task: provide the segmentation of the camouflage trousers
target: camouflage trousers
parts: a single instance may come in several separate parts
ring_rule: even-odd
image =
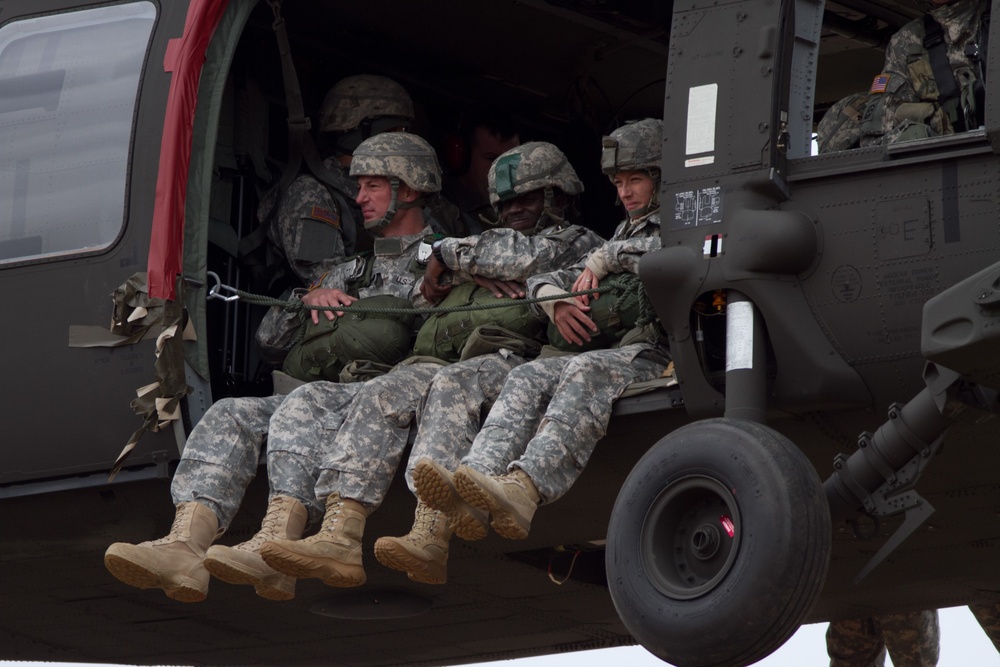
[[[406,470],[407,483],[413,490],[412,469],[421,458],[429,458],[450,470],[456,470],[463,456],[468,453],[486,415],[498,397],[508,375],[512,369],[525,363],[526,359],[509,351],[503,351],[467,359],[441,369],[432,380],[417,414],[419,425]]]
[[[294,427],[306,423],[329,425],[342,423],[361,385],[317,382],[297,388],[286,396],[224,398],[212,405],[190,434],[171,486],[174,504],[195,500],[211,508],[218,518],[220,528],[227,528],[238,510],[247,487],[256,474],[263,444],[267,440],[267,464],[271,496],[286,495],[296,498],[308,509],[311,522],[323,516],[323,507],[315,497],[314,488],[319,472],[321,452],[287,435]]]
[[[323,502],[333,493],[358,501],[372,512],[384,499],[414,430],[417,408],[429,384],[442,365],[434,363],[400,364],[390,372],[363,383],[348,415],[337,427],[338,431],[330,429],[317,430],[315,424],[301,423],[297,435],[302,441],[310,443],[322,450],[321,469],[315,489],[317,497]]]
[[[535,483],[543,502],[553,502],[565,494],[583,471],[598,441],[604,436],[614,402],[631,383],[657,379],[667,367],[667,356],[662,349],[651,344],[641,343],[615,349],[597,350],[577,355],[539,359],[517,367],[511,371],[498,398],[463,463],[488,474],[496,475],[517,468],[524,470]]]
[[[831,622],[826,636],[830,667],[884,667],[887,649],[894,667],[936,667],[939,655],[939,633],[938,614],[936,610],[895,614],[870,618],[843,620]]]
[[[969,608],[995,647],[1000,653],[1000,603],[981,603],[969,605]]]

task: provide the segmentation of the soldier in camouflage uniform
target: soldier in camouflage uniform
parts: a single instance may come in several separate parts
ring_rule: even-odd
[[[837,151],[847,150],[859,147],[861,138],[861,124],[869,97],[869,93],[854,93],[839,100],[829,108],[817,126],[817,147],[820,154]]]
[[[313,174],[303,173],[294,180],[280,199],[278,209],[267,231],[269,238],[281,251],[300,285],[311,285],[333,267],[355,252],[355,242],[361,217],[355,201],[358,186],[346,174],[353,152],[362,141],[381,132],[407,130],[414,117],[412,100],[402,86],[389,78],[373,75],[357,75],[342,79],[327,94],[324,100],[319,128],[321,149],[330,156],[323,161],[332,182],[329,186],[319,181]],[[261,202],[259,217],[266,221],[275,203],[276,191],[271,191]]]
[[[315,495],[326,504],[326,517],[319,533],[303,540],[276,540],[262,545],[261,557],[276,570],[300,578],[318,578],[328,585],[342,587],[362,585],[365,580],[360,543],[366,516],[381,504],[407,444],[421,397],[442,364],[417,357],[366,383],[353,404],[348,417],[337,433],[327,424],[318,432],[315,422],[290,423],[279,430],[273,420],[272,443],[288,441],[326,451]],[[567,222],[575,198],[584,188],[564,154],[550,143],[531,142],[503,153],[493,164],[488,175],[490,198],[502,226],[465,239],[437,239],[420,288],[427,301],[436,303],[455,286],[472,280],[500,297],[523,298],[523,283],[533,274],[574,264],[604,242],[595,232]],[[420,528],[398,541],[380,539],[375,548],[381,562],[409,572],[412,579],[426,583],[445,584],[448,541],[452,532],[443,514],[418,503],[415,522]],[[526,360],[511,352],[485,356],[497,358],[489,367],[494,375]],[[485,368],[478,357],[456,365],[475,371]],[[399,560],[409,558],[413,552],[420,567],[399,567]],[[485,517],[480,514],[468,518],[485,528]],[[314,391],[314,384],[301,390]]]
[[[295,390],[287,396],[223,399],[212,406],[190,435],[170,488],[177,511],[171,531],[166,537],[137,545],[116,542],[107,549],[104,565],[122,582],[141,588],[161,588],[170,598],[191,603],[206,598],[210,571],[229,583],[253,583],[259,596],[283,601],[294,597],[294,581],[266,567],[257,553],[265,539],[301,536],[310,515],[317,519],[323,511],[312,489],[321,464],[314,450],[286,442],[269,444],[267,459],[271,489],[268,509],[260,530],[252,539],[234,547],[210,546],[229,526],[256,471],[262,443],[275,422],[314,419],[319,423],[337,423],[360,385],[324,383],[328,390],[323,404],[305,404]],[[422,138],[406,133],[384,133],[361,142],[354,154],[350,175],[358,177],[359,191],[357,198],[367,229],[377,236],[369,282],[350,295],[346,286],[365,271],[365,262],[356,258],[335,266],[300,300],[310,306],[336,307],[352,304],[357,298],[385,294],[409,299],[416,285],[416,253],[422,239],[430,233],[421,206],[426,194],[439,191],[442,175],[433,149]],[[276,308],[268,314],[273,339],[289,339],[288,332],[298,325],[298,318]],[[313,320],[336,317],[333,311],[312,311]]]
[[[843,620],[831,622],[826,636],[830,667],[884,667],[887,650],[895,667],[936,667],[939,656],[939,625],[937,610],[928,611],[892,614],[871,618]]]
[[[454,450],[464,445],[462,440],[428,442],[430,457],[418,462],[414,474],[418,498],[432,507],[446,512],[456,502],[456,493],[466,502],[491,515],[491,526],[503,537],[520,540],[527,536],[533,514],[540,503],[555,502],[576,481],[610,420],[612,404],[630,383],[659,378],[668,364],[668,351],[661,345],[657,327],[651,326],[626,337],[618,348],[588,351],[577,355],[542,358],[513,368],[483,427],[453,475],[439,461],[454,461]],[[532,296],[544,296],[595,288],[608,273],[636,273],[640,256],[661,246],[657,194],[659,179],[662,121],[647,119],[621,127],[603,140],[602,167],[615,185],[628,216],[610,240],[575,268],[530,278],[527,289]],[[567,341],[581,346],[598,327],[588,316],[590,300],[586,296],[537,303]]]
[[[883,72],[874,79],[870,93],[873,99],[867,106],[863,123],[861,145],[868,146],[976,129],[980,125],[984,109],[982,68],[979,55],[979,45],[983,44],[982,19],[987,0],[934,0],[935,8],[923,19],[917,19],[903,26],[890,40]],[[941,82],[935,77],[934,56],[928,51],[939,38],[944,44],[939,77],[951,79]],[[935,37],[939,27],[941,37]]]

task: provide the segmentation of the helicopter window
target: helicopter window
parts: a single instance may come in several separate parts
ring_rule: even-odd
[[[139,81],[156,13],[151,2],[138,2],[26,19],[0,27],[0,263],[65,255],[77,251],[92,251],[110,246],[119,235],[124,219],[127,164]]]

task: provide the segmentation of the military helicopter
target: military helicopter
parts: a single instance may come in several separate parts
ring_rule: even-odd
[[[801,623],[997,600],[998,483],[993,421],[996,375],[990,324],[995,312],[997,92],[986,89],[984,127],[945,137],[813,156],[809,146],[814,123],[836,99],[871,85],[890,35],[926,7],[896,0],[687,2],[557,0],[311,2],[6,0],[0,8],[0,296],[9,314],[2,337],[9,378],[0,414],[6,445],[0,473],[0,658],[158,664],[453,664],[638,643],[681,667],[748,665],[779,647]],[[303,109],[312,110],[338,77],[367,71],[393,77],[408,89],[419,107],[414,130],[441,144],[460,124],[462,106],[474,100],[504,100],[530,136],[562,146],[587,184],[584,212],[607,235],[620,215],[599,165],[600,137],[626,119],[662,115],[668,128],[663,143],[663,250],[645,258],[640,273],[670,339],[679,384],[620,399],[608,432],[571,494],[539,512],[526,542],[497,539],[455,545],[447,586],[425,587],[369,562],[369,585],[349,592],[303,582],[295,601],[274,607],[247,590],[214,582],[207,602],[187,606],[118,584],[101,567],[107,544],[162,535],[172,515],[167,484],[188,430],[218,397],[271,391],[251,341],[261,308],[209,298],[215,273],[227,286],[248,287],[251,274],[238,245],[255,230],[258,197],[287,161],[292,99],[284,93],[288,64],[296,71]],[[146,272],[150,296],[163,299],[190,324],[193,339],[183,343],[184,388],[173,419],[144,434],[112,483],[107,474],[140,419],[128,408],[137,388],[157,377],[155,341],[93,334],[107,327],[112,292],[135,272]],[[371,539],[407,529],[414,501],[399,478],[368,526]],[[257,480],[226,539],[237,543],[255,532],[266,498],[266,481]],[[275,26],[286,28],[291,59],[277,56]]]

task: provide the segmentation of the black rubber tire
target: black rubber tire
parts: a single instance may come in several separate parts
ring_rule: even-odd
[[[714,418],[690,424],[667,435],[639,460],[622,487],[611,515],[606,558],[609,589],[622,622],[639,643],[656,656],[678,667],[741,667],[755,663],[781,646],[796,631],[824,585],[830,557],[832,533],[828,504],[815,469],[801,451],[785,437],[762,424]]]

